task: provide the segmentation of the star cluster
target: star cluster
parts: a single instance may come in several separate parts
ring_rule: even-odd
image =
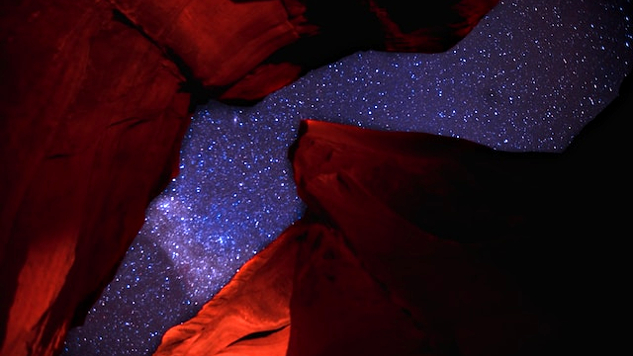
[[[383,130],[416,131],[463,138],[505,151],[562,151],[580,130],[615,98],[621,81],[632,69],[633,54],[632,5],[630,0],[586,0],[564,1],[526,0],[519,2],[501,1],[464,40],[448,51],[437,54],[415,54],[360,52],[313,71],[291,85],[276,92],[252,107],[233,107],[212,101],[196,113],[183,143],[180,174],[148,208],[145,224],[129,250],[115,278],[89,313],[84,325],[70,331],[62,355],[151,355],[168,328],[190,318],[231,278],[241,265],[269,243],[286,227],[301,217],[303,206],[295,191],[286,151],[296,137],[299,120],[306,118],[342,123]]]

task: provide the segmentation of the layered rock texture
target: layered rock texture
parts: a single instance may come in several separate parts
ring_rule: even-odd
[[[169,329],[155,355],[289,355],[485,355],[492,356],[577,354],[581,353],[614,354],[628,338],[611,319],[623,312],[627,303],[624,292],[628,266],[625,250],[626,213],[622,206],[629,195],[631,174],[625,166],[630,152],[625,140],[633,107],[632,76],[627,77],[619,97],[577,137],[563,154],[499,152],[468,141],[419,133],[382,132],[309,120],[302,122],[299,137],[290,153],[299,194],[308,206],[306,216],[283,232],[273,243],[243,266],[230,283],[191,320]]]
[[[463,38],[498,1],[437,1],[413,8],[406,1],[309,1],[289,0],[247,1],[211,0],[178,1],[110,0],[62,0],[52,1],[3,2],[0,6],[0,250],[0,350],[1,356],[50,355],[57,353],[69,327],[80,322],[111,277],[143,222],[145,208],[177,172],[179,147],[193,108],[211,98],[238,103],[251,103],[298,78],[306,71],[361,49],[432,52],[446,50]]]

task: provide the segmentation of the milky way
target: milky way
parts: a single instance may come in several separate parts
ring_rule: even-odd
[[[515,3],[503,1],[458,45],[442,54],[412,54],[360,52],[316,70],[252,107],[234,107],[212,102],[197,111],[182,146],[181,173],[148,208],[145,224],[129,250],[115,278],[89,313],[84,326],[70,330],[63,355],[151,355],[168,328],[191,317],[228,281],[241,265],[275,238],[282,230],[300,217],[304,207],[295,192],[286,150],[296,137],[299,119],[310,118],[383,130],[418,131],[472,140],[499,150],[561,152],[575,135],[613,99],[624,76],[632,70],[633,56],[632,1],[581,0],[569,1],[526,0]]]

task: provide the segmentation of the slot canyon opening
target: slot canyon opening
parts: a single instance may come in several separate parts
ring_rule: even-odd
[[[623,78],[631,69],[632,51],[620,40],[631,36],[630,22],[615,4],[602,7],[599,16],[571,3],[551,5],[538,0],[520,5],[502,1],[466,38],[444,54],[408,54],[371,51],[358,52],[308,73],[302,78],[253,105],[231,105],[214,100],[198,107],[183,143],[179,175],[149,206],[145,224],[128,253],[117,275],[91,310],[85,325],[70,331],[63,355],[92,355],[107,350],[110,355],[151,354],[168,328],[190,318],[225,285],[239,268],[301,216],[304,205],[297,196],[287,151],[297,134],[299,120],[307,118],[390,131],[415,131],[468,139],[504,151],[562,152],[578,132],[615,98]]]

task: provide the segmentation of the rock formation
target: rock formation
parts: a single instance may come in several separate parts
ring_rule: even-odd
[[[179,1],[107,0],[60,0],[52,2],[39,0],[1,3],[0,10],[0,163],[3,169],[0,180],[0,350],[1,356],[52,355],[57,352],[69,327],[78,324],[109,281],[132,240],[142,225],[146,206],[177,173],[179,147],[193,108],[211,98],[238,103],[251,103],[298,78],[308,70],[358,50],[417,51],[443,51],[462,39],[498,1],[453,0],[433,2],[426,11],[414,12],[406,1],[371,0],[327,1],[273,0],[266,1],[210,0]]]

